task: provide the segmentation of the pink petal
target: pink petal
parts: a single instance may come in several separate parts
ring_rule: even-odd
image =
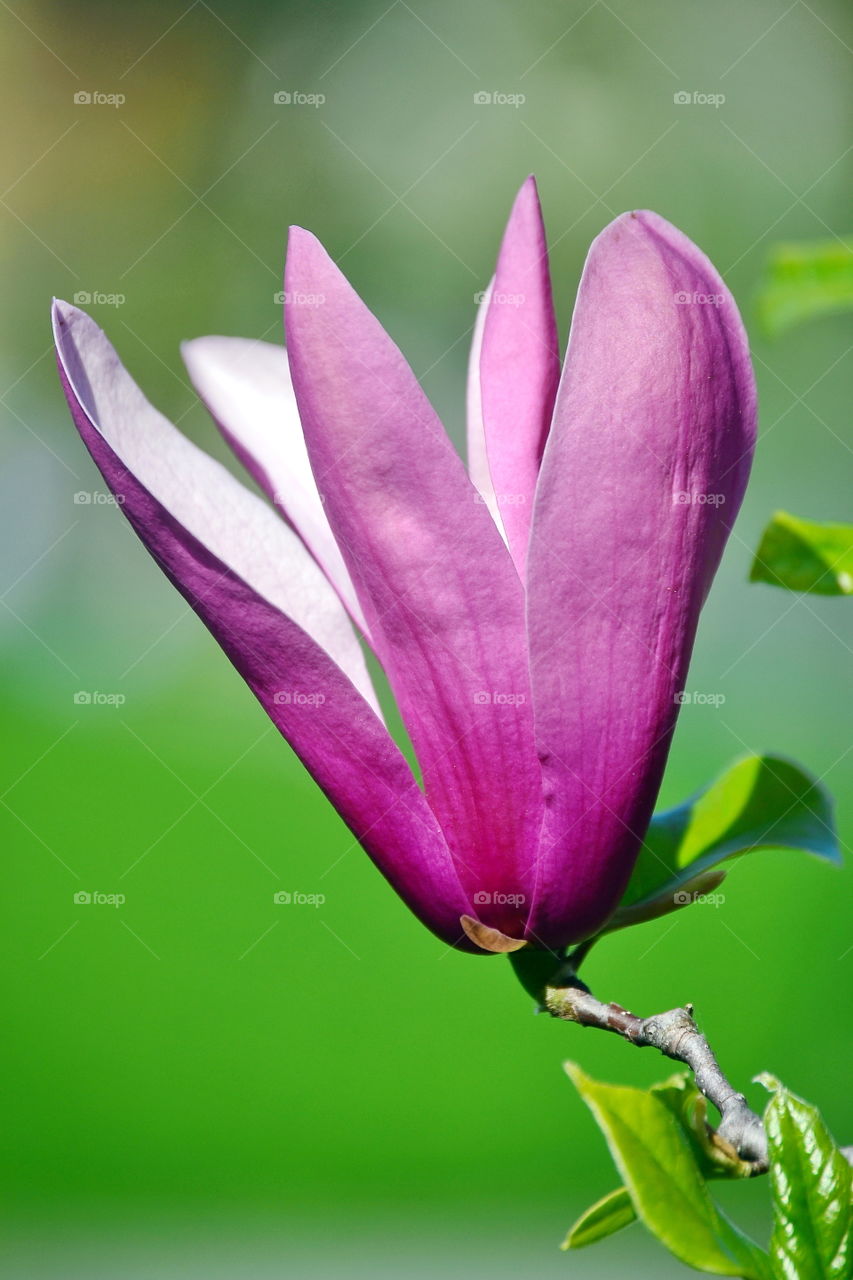
[[[210,336],[183,343],[182,354],[193,384],[234,452],[303,540],[332,583],[354,621],[364,630],[364,624],[353,586],[327,520],[308,459],[284,347],[246,339]]]
[[[163,570],[210,630],[274,722],[384,874],[416,914],[444,940],[461,945],[459,915],[471,910],[436,822],[405,761],[373,709],[373,694],[352,628],[332,588],[301,542],[262,500],[249,493],[230,474],[181,435],[145,399],[92,319],[59,301],[54,304],[54,328],[63,388],[80,434],[126,517]]]
[[[469,455],[474,481],[498,508],[512,555],[520,574],[524,575],[535,488],[552,414],[560,370],[558,339],[552,299],[547,246],[535,179],[527,178],[515,201],[503,239],[494,279],[482,306],[482,332],[475,335],[475,349],[479,341],[479,406],[476,388],[470,394]],[[483,487],[482,441],[484,437],[490,485]],[[476,378],[476,354],[472,353],[472,378]]]
[[[476,913],[484,923],[516,937],[525,917],[541,814],[540,770],[534,749],[521,584],[493,523],[403,356],[309,232],[292,228],[287,261],[285,314],[291,369],[312,465],[326,508],[423,771],[426,794],[439,819],[467,891],[474,896]],[[306,306],[292,300],[303,296],[324,297],[323,305]]]
[[[749,471],[755,432],[755,395],[746,337],[732,297],[704,254],[655,213],[624,214],[603,231],[591,248],[578,297],[567,359],[538,487],[528,565],[531,659],[538,737],[551,807],[530,934],[557,945],[589,935],[605,920],[620,898],[654,805],[678,711],[677,695],[684,686],[698,615],[739,507]]]

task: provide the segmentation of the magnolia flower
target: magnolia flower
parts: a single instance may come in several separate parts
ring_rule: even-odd
[[[593,242],[584,270],[561,374],[545,236],[535,183],[529,178],[517,197],[474,328],[468,388],[467,471],[404,357],[313,236],[300,228],[290,230],[284,293],[287,347],[221,336],[196,339],[183,347],[190,377],[225,438],[274,505],[252,492],[183,436],[145,399],[99,328],[83,312],[57,301],[53,321],[62,383],[76,426],[121,509],[158,563],[205,624],[366,851],[414,913],[444,941],[470,951],[565,947],[598,931],[620,901],[651,816],[671,740],[699,614],[746,486],[754,440],[756,399],[745,334],[733,298],[704,254],[654,212],[618,216]],[[364,656],[371,649],[384,669],[417,758],[422,786],[385,726]]]

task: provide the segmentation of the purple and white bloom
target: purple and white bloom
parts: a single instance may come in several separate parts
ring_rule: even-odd
[[[63,388],[80,435],[139,537],[215,638],[356,837],[411,910],[442,939],[467,951],[509,950],[515,941],[557,950],[602,927],[620,900],[651,818],[679,708],[698,617],[745,489],[755,438],[755,392],[746,336],[732,296],[709,261],[681,232],[652,212],[625,213],[605,228],[589,250],[561,372],[545,236],[535,183],[528,178],[517,197],[474,329],[468,389],[468,467],[463,464],[405,358],[312,235],[296,227],[290,232],[285,281],[286,347],[224,336],[196,339],[183,347],[191,379],[226,439],[270,499],[270,506],[182,435],[145,399],[96,323],[71,305],[54,303],[54,326]],[[382,664],[417,758],[422,786],[386,729],[364,657],[367,646]]]

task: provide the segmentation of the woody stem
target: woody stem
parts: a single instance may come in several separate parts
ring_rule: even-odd
[[[645,1018],[633,1014],[616,1004],[600,1002],[574,974],[566,974],[564,986],[559,979],[544,988],[543,1005],[553,1017],[616,1033],[638,1047],[653,1047],[671,1059],[685,1064],[692,1070],[698,1088],[717,1109],[721,1117],[718,1133],[734,1147],[740,1157],[752,1165],[754,1174],[765,1173],[768,1167],[767,1139],[760,1118],[751,1110],[744,1095],[735,1090],[724,1075],[708,1042],[694,1021],[692,1004]]]

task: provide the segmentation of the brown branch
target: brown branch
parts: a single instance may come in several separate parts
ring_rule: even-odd
[[[752,1165],[754,1174],[765,1173],[768,1167],[767,1139],[760,1118],[751,1110],[744,1095],[736,1091],[726,1079],[707,1040],[698,1029],[693,1017],[693,1006],[689,1005],[645,1018],[638,1017],[616,1004],[599,1002],[575,974],[566,977],[566,985],[547,985],[544,992],[544,1006],[553,1017],[613,1032],[639,1047],[653,1047],[669,1058],[687,1065],[692,1071],[698,1088],[720,1113],[721,1122],[717,1131],[737,1152],[741,1159]]]

